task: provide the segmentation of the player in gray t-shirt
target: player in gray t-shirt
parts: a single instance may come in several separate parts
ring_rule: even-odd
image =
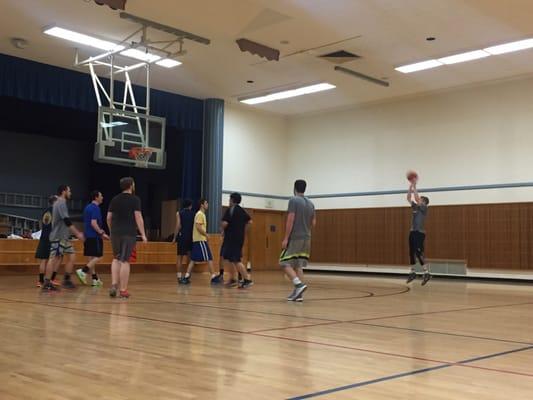
[[[306,188],[306,182],[303,180],[296,180],[294,186],[294,196],[289,201],[285,237],[282,243],[282,252],[280,256],[280,265],[284,271],[294,284],[294,289],[287,299],[289,301],[303,301],[303,294],[307,287],[303,282],[303,269],[306,265],[310,256],[311,238],[311,230],[316,224],[314,204],[304,195]]]
[[[412,210],[412,217],[411,230],[409,236],[409,253],[410,257],[411,271],[408,277],[407,284],[416,279],[416,270],[415,272],[416,258],[419,261],[423,269],[423,276],[422,285],[425,285],[431,278],[430,272],[428,266],[425,261],[424,254],[425,230],[425,221],[428,211],[429,199],[424,196],[419,196],[416,186],[416,180],[410,185],[407,196],[407,200],[411,206]]]
[[[50,281],[52,271],[57,270],[62,261],[63,257],[67,257],[64,278],[62,285],[64,288],[71,289],[76,288],[70,278],[75,261],[75,256],[73,247],[69,237],[73,234],[80,240],[84,240],[84,236],[71,222],[66,201],[71,198],[71,188],[65,184],[58,187],[57,195],[57,199],[53,206],[52,213],[52,229],[50,235],[50,261],[46,267],[45,276],[45,281],[42,288],[43,291],[58,290]]]

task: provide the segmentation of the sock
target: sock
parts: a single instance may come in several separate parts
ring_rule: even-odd
[[[88,273],[90,270],[91,269],[87,266],[84,266],[82,269],[82,270],[84,273]]]
[[[219,271],[219,275],[222,276],[223,276],[224,272],[224,270],[222,267]]]
[[[216,276],[217,278],[217,274],[213,273],[211,276],[211,279],[215,278]]]
[[[187,272],[185,275],[185,278],[189,278],[190,276],[189,272],[188,274]]]
[[[178,279],[181,279],[182,275],[182,273],[181,272],[177,272],[176,274]]]
[[[93,275],[92,273],[92,279],[94,280],[98,280],[98,276],[95,272]]]
[[[297,286],[303,283],[301,281],[298,277],[295,277],[292,281],[295,286]]]
[[[43,283],[44,281],[44,273],[40,273],[39,276],[39,282]]]
[[[64,275],[64,279],[65,281],[69,281],[70,279],[70,275],[69,273],[65,273]]]
[[[55,280],[57,273],[55,270],[52,275],[50,280],[53,280],[51,281]]]

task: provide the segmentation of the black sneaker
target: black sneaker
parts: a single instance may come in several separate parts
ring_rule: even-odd
[[[45,281],[42,286],[41,292],[56,292],[60,290],[59,288],[55,286],[49,281]]]
[[[429,272],[425,272],[423,275],[422,286],[426,285],[430,280],[431,278],[431,276]]]
[[[62,285],[63,288],[68,289],[75,289],[76,287],[76,285],[69,279],[67,280],[63,280]]]
[[[307,288],[307,285],[306,285],[302,283],[300,284],[294,288],[294,290],[291,295],[286,299],[289,301],[296,301],[297,298],[303,295]]]
[[[412,271],[411,271],[406,282],[407,283],[409,283],[416,279],[416,272]]]
[[[109,296],[114,298],[115,297],[117,296],[117,288],[115,286],[111,286],[110,290],[109,291]]]
[[[253,281],[251,280],[246,279],[242,281],[241,282],[238,287],[240,289],[245,289],[249,288],[253,285]]]
[[[212,278],[210,282],[211,284],[215,285],[223,283],[223,276],[219,274]]]
[[[189,285],[191,283],[190,276],[189,277],[185,277],[183,278],[181,283],[185,285]]]

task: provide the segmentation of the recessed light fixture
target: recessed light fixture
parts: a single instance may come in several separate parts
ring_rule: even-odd
[[[406,65],[395,68],[395,70],[396,70],[403,73],[409,73],[424,70],[441,66],[444,64],[436,60],[426,60],[428,61],[424,61],[416,63]]]
[[[45,34],[92,47],[106,51],[121,51],[120,54],[124,56],[151,63],[154,62],[160,66],[167,68],[172,68],[182,64],[181,62],[173,59],[161,59],[161,56],[134,48],[126,49],[126,47],[113,42],[101,39],[77,32],[55,26],[43,30]]]
[[[246,82],[250,84],[254,83],[254,80],[247,80]]]
[[[426,40],[427,41],[434,41],[437,39],[435,37],[429,36],[431,37],[427,37]]]
[[[282,40],[281,39],[280,44],[284,45],[288,45],[290,42],[287,40]]]
[[[408,73],[436,67],[443,65],[453,64],[468,61],[489,57],[490,56],[503,54],[533,48],[533,38],[532,38],[506,43],[489,47],[483,49],[475,50],[437,59],[428,60],[412,64],[404,65],[394,69],[400,72]]]
[[[162,59],[164,60],[157,61],[156,64],[163,67],[168,68],[172,68],[178,66],[182,64],[181,62],[173,59]]]
[[[124,49],[125,47],[112,42],[96,38],[91,36],[54,26],[55,27],[48,28],[44,30],[45,34],[53,36],[74,42],[100,49],[105,51],[118,50]]]
[[[161,57],[157,55],[139,50],[139,49],[130,48],[120,53],[121,55],[132,58],[147,62],[154,62],[161,59]]]
[[[482,50],[473,51],[462,53],[438,59],[438,61],[444,64],[454,64],[473,60],[488,57],[492,55],[487,52]]]
[[[263,103],[278,100],[309,94],[332,89],[337,86],[327,83],[319,83],[321,84],[316,84],[283,91],[264,95],[256,97],[250,98],[239,99],[240,102],[251,105]]]
[[[497,55],[517,51],[528,49],[533,47],[533,39],[527,39],[508,43],[485,48],[484,51],[493,55]]]

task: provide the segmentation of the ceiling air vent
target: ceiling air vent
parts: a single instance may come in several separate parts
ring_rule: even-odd
[[[336,51],[319,56],[319,58],[326,60],[335,64],[341,64],[353,61],[357,59],[362,58],[359,55],[349,52],[345,50],[339,50],[337,51]]]

